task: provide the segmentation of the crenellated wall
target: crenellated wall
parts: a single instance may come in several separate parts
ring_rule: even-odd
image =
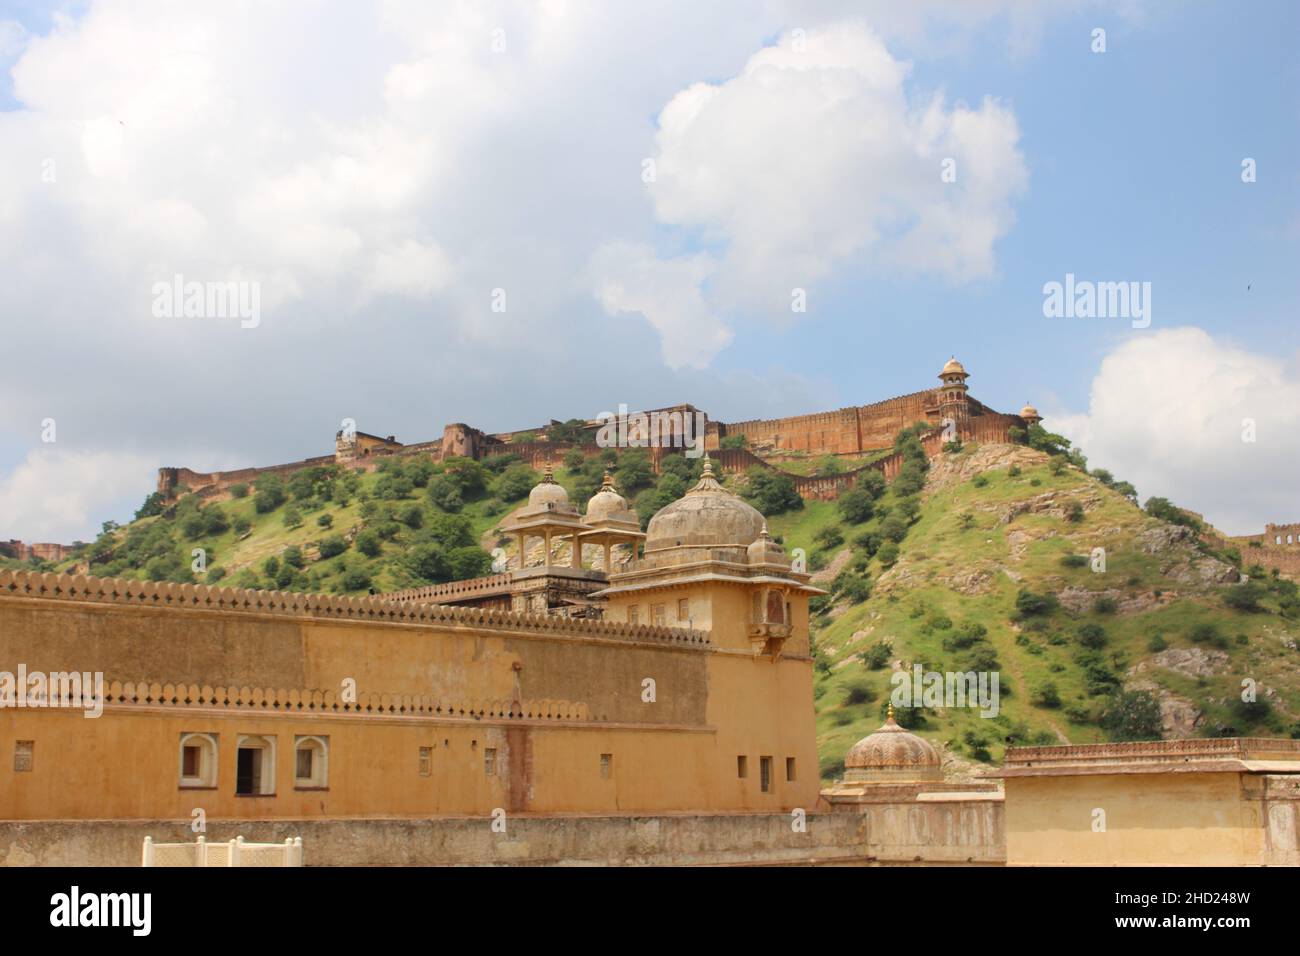
[[[944,410],[939,389],[926,389],[875,403],[798,416],[724,423],[705,417],[705,448],[730,471],[741,471],[755,463],[780,470],[781,456],[798,455],[854,456],[889,449],[899,431],[920,422],[942,426]],[[564,457],[576,448],[589,457],[603,451],[594,445],[547,441],[513,442],[514,435],[545,433],[545,429],[489,434],[461,422],[446,425],[441,439],[406,446],[392,438],[376,439],[365,447],[359,439],[355,450],[274,466],[203,474],[186,468],[160,468],[158,490],[169,498],[179,485],[210,494],[268,473],[287,474],[308,467],[335,462],[373,470],[384,455],[429,454],[436,462],[453,455],[478,459],[497,454],[514,454],[535,470],[561,467]],[[1000,413],[963,394],[957,424],[962,441],[1008,442],[1010,428],[1027,424],[1017,416]],[[862,469],[831,477],[791,475],[802,497],[820,499],[835,498]],[[900,463],[887,458],[869,465],[892,477]],[[721,448],[723,439],[742,435],[747,440],[747,450]],[[656,467],[663,456],[678,449],[656,447],[647,449]],[[692,406],[681,405],[656,411],[700,412]]]

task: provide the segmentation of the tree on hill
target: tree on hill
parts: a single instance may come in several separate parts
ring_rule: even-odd
[[[721,449],[746,449],[748,445],[747,437],[743,434],[729,435],[722,438],[720,444]]]
[[[744,494],[745,499],[767,518],[793,510],[803,509],[803,501],[797,491],[793,480],[790,476],[778,471],[754,465],[746,471],[747,484]]]
[[[860,487],[855,487],[841,494],[837,502],[837,507],[844,520],[853,524],[858,524],[869,520],[872,516],[875,508],[874,499],[869,492]]]
[[[264,514],[275,510],[287,500],[287,491],[282,480],[277,475],[269,474],[261,477],[257,480],[254,498],[254,506],[257,513]]]
[[[165,506],[165,501],[163,495],[156,491],[148,495],[134,516],[136,520],[161,514]]]
[[[1197,518],[1182,509],[1175,506],[1167,499],[1162,497],[1152,497],[1147,500],[1143,509],[1152,517],[1177,525],[1188,527],[1197,532],[1202,531],[1202,524]]]
[[[1121,691],[1112,697],[1102,717],[1102,725],[1111,740],[1119,742],[1128,741],[1161,740],[1161,717],[1159,703],[1149,691],[1136,690],[1132,691]]]
[[[524,464],[511,464],[503,470],[493,483],[493,493],[504,502],[511,502],[526,497],[531,489],[539,482],[539,477],[533,469]]]

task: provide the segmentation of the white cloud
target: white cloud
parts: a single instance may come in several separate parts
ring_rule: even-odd
[[[0,308],[9,354],[35,358],[10,363],[0,382],[0,441],[29,448],[30,430],[16,425],[56,414],[82,454],[129,450],[152,463],[131,498],[141,501],[159,464],[233,468],[324,453],[344,415],[407,439],[433,438],[448,419],[508,429],[546,393],[549,414],[592,413],[633,392],[653,402],[726,398],[721,376],[693,372],[724,348],[739,320],[729,309],[756,271],[789,304],[789,289],[870,253],[885,269],[902,260],[949,277],[987,272],[992,243],[1005,227],[1010,184],[967,163],[954,191],[906,181],[921,156],[937,182],[937,152],[993,149],[993,157],[1016,158],[1010,112],[987,103],[971,110],[905,94],[906,66],[862,28],[820,26],[859,11],[855,0],[812,3],[670,0],[655,4],[405,0],[341,4],[322,17],[319,2],[178,4],[158,0],[91,0],[75,19],[56,14],[47,36],[18,36],[5,26],[17,109],[0,113]],[[152,284],[182,274],[188,281],[259,280],[263,315],[256,331],[228,322],[154,320],[150,313]],[[930,6],[888,37],[917,37],[942,21],[961,34],[1022,5],[989,0],[971,14]],[[640,174],[662,111],[673,139],[650,202]],[[809,63],[762,44],[795,22],[809,29]],[[621,324],[620,362],[608,364],[604,307],[646,316]],[[509,290],[509,313],[491,312],[491,291]],[[888,17],[897,4],[874,4],[869,17]],[[94,515],[75,535],[91,535],[104,515]],[[647,248],[681,250],[655,263]]]
[[[1012,203],[1027,179],[1015,117],[1008,108],[989,98],[975,108],[946,104],[941,96],[911,96],[905,87],[910,65],[894,58],[877,35],[860,23],[848,23],[792,34],[752,55],[738,76],[719,84],[697,83],[679,92],[661,111],[656,144],[657,179],[650,187],[660,221],[697,230],[726,248],[717,275],[723,299],[788,311],[791,288],[804,288],[850,262],[863,261],[885,270],[936,274],[958,282],[986,276],[994,271],[994,242],[1008,231],[1014,219]],[[955,182],[942,181],[942,165],[949,157],[955,161]]]
[[[13,20],[0,20],[0,60],[7,60],[17,55],[25,46],[29,38],[28,33],[21,23]]]
[[[7,475],[0,475],[0,527],[28,542],[68,542],[77,538],[87,539],[91,529],[97,529],[111,507],[125,498],[144,500],[140,490],[155,478],[157,464],[138,454],[110,452],[65,451],[49,446],[32,452]]]
[[[1106,355],[1093,381],[1088,412],[1049,417],[1045,427],[1063,433],[1086,451],[1091,467],[1103,467],[1136,485],[1142,500],[1157,495],[1201,513],[1224,532],[1236,534],[1261,532],[1265,522],[1293,521],[1297,515],[1294,482],[1300,463],[1300,355],[1288,361],[1248,351],[1189,326],[1137,336]],[[1256,441],[1242,441],[1246,421],[1254,421]]]
[[[732,334],[705,302],[701,287],[713,269],[712,259],[703,254],[668,260],[658,259],[648,246],[617,242],[604,245],[593,255],[589,268],[596,297],[608,314],[639,313],[653,326],[659,336],[662,358],[670,368],[704,368],[731,340]]]

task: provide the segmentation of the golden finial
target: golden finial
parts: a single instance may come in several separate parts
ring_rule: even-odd
[[[887,712],[887,722],[895,722],[895,716],[894,707],[891,699],[888,705]]]
[[[711,459],[706,451],[704,458],[703,469],[703,476],[711,476],[713,475]]]

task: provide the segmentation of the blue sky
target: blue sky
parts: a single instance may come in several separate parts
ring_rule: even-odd
[[[164,463],[226,469],[327,453],[341,417],[409,442],[436,437],[449,420],[500,430],[607,410],[691,401],[722,420],[791,414],[874,401],[929,386],[950,353],[967,364],[974,396],[1003,410],[1031,401],[1098,464],[1237,533],[1300,516],[1294,491],[1300,460],[1300,161],[1299,7],[1286,3],[887,3],[883,0],[639,5],[551,3],[280,5],[90,1],[59,6],[0,1],[0,223],[0,312],[10,349],[0,408],[0,538],[68,540],[130,515]],[[158,320],[149,313],[152,284],[180,272],[197,281],[257,280],[263,317],[255,330],[227,320]],[[1070,273],[1088,280],[1151,282],[1152,326],[1134,330],[1126,319],[1045,319],[1042,287]],[[957,185],[938,185],[938,160],[959,154]],[[807,289],[807,314],[789,312],[790,287]],[[487,307],[495,288],[510,294],[505,315]],[[39,440],[44,418],[57,420],[58,442]],[[1106,29],[1106,53],[1091,52],[1093,28]],[[1241,182],[1244,157],[1256,160],[1257,182]],[[657,162],[657,180],[641,181],[644,159]],[[1258,424],[1258,441],[1241,441],[1245,420]]]
[[[933,366],[936,347],[957,353],[973,372],[972,389],[1000,408],[1031,400],[1083,408],[1101,356],[1136,332],[1122,321],[1044,319],[1041,286],[1072,271],[1080,278],[1152,281],[1154,321],[1150,332],[1169,325],[1195,325],[1265,354],[1287,355],[1300,348],[1300,61],[1293,44],[1300,31],[1300,7],[1283,2],[1246,5],[1198,3],[1154,6],[1140,27],[1112,26],[1105,55],[1089,52],[1090,29],[1107,20],[1091,11],[1050,23],[1039,54],[1020,59],[997,55],[1001,23],[987,25],[964,56],[916,61],[915,81],[974,103],[991,90],[1015,107],[1031,178],[1013,230],[997,244],[998,275],[972,284],[845,275],[827,312],[834,347],[801,325],[772,336],[751,335],[723,354],[724,365],[814,367],[832,376],[845,403],[864,398],[912,389],[917,368]],[[1248,155],[1258,162],[1258,182],[1242,184],[1240,162]],[[875,362],[882,352],[899,358]]]

